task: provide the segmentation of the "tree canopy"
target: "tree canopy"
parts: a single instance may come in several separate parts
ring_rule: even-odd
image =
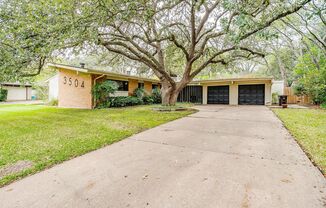
[[[35,75],[41,71],[45,63],[62,51],[68,49],[73,50],[92,49],[96,50],[100,48],[142,64],[146,70],[151,71],[162,81],[163,104],[173,104],[182,88],[204,69],[213,66],[223,65],[243,59],[253,59],[265,56],[263,44],[256,44],[274,37],[272,27],[275,23],[284,19],[303,8],[311,0],[282,1],[254,0],[245,1],[229,0],[157,0],[143,1],[121,0],[117,1],[105,0],[55,0],[51,1],[43,0],[1,0],[0,5],[0,75],[2,80]],[[180,79],[177,83],[173,75],[176,68],[180,71]],[[314,38],[318,42],[322,38]],[[283,22],[289,26],[290,22]]]

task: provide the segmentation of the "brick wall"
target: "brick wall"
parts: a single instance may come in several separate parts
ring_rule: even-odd
[[[147,93],[151,94],[152,92],[152,83],[150,82],[145,81],[144,84],[144,88]]]
[[[129,96],[133,95],[133,93],[136,88],[138,88],[138,80],[134,80],[130,79],[128,85],[128,94]]]
[[[59,69],[59,84],[58,105],[59,107],[76,108],[81,108],[92,109],[92,96],[91,92],[92,86],[92,76],[89,74],[77,73],[76,71],[72,71],[63,69]]]

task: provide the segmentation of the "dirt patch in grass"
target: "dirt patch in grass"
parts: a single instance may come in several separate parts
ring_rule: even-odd
[[[33,163],[30,161],[19,161],[13,164],[8,165],[0,169],[0,179],[1,179],[6,176],[13,174],[18,173],[25,170],[30,168],[33,167]]]

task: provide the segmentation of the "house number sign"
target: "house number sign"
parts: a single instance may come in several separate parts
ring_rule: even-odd
[[[73,86],[77,88],[78,87],[84,88],[84,81],[80,81],[77,79],[72,79],[74,78],[64,76],[64,79],[63,84],[66,84],[64,85],[68,84],[69,86]]]

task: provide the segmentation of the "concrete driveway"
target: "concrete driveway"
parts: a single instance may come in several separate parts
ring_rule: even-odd
[[[261,106],[211,106],[197,106],[200,111],[185,118],[174,121],[133,136],[128,139],[61,164],[0,189],[0,208],[15,207],[61,207],[97,207],[114,208],[127,207],[138,208],[142,207],[169,208],[215,208],[220,207],[243,208],[266,207],[284,208],[288,207],[299,208],[326,207],[326,180],[318,170],[311,163],[281,123],[267,107]]]

